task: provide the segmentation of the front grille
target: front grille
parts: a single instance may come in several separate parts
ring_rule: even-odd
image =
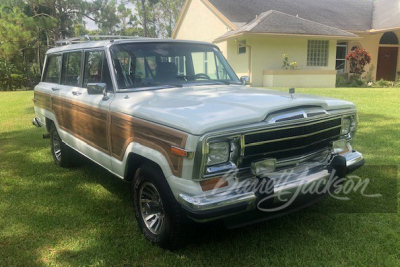
[[[319,150],[326,149],[332,141],[338,139],[341,133],[341,117],[336,117],[334,118],[299,124],[292,126],[288,126],[281,128],[273,129],[255,133],[246,134],[244,137],[244,156],[242,160],[241,167],[245,167],[250,165],[252,161],[266,157],[280,159],[296,157],[312,153]]]

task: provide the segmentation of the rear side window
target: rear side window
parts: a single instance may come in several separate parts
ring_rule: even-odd
[[[47,56],[46,66],[47,64],[46,69],[43,80],[44,82],[55,83],[59,83],[61,74],[61,65],[62,59],[61,55],[49,55],[50,56]]]
[[[80,78],[81,64],[82,52],[70,52],[72,53],[68,53],[64,54],[63,68],[62,83],[62,84],[66,85],[75,86],[80,86]]]

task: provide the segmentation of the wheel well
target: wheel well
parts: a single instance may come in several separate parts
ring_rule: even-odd
[[[135,174],[138,169],[145,164],[147,165],[151,165],[151,167],[157,169],[162,173],[163,173],[162,169],[161,168],[158,164],[153,161],[149,160],[149,159],[134,153],[130,153],[128,156],[127,163],[127,167],[125,171],[124,179],[130,183],[133,179]]]
[[[47,118],[46,119],[46,128],[47,132],[50,132],[50,128],[51,124],[55,123],[51,120]]]

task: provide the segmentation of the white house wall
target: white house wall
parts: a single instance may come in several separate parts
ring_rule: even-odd
[[[336,77],[335,73],[336,49],[336,40],[329,40],[329,53],[328,66],[324,67],[311,66],[307,66],[307,52],[308,40],[313,38],[285,37],[271,37],[253,37],[241,38],[240,40],[245,39],[247,44],[251,46],[252,56],[252,67],[251,80],[253,86],[273,86],[278,87],[285,86],[310,87],[308,86],[319,87],[335,87],[335,83]],[[247,75],[248,67],[248,58],[249,48],[246,54],[238,54],[237,44],[234,40],[228,42],[228,59],[230,63],[239,76],[243,75]],[[282,70],[283,60],[282,55],[286,53],[289,58],[289,62],[293,61],[297,61],[297,69],[305,71],[301,76],[296,74],[291,75],[291,71],[283,72],[276,70]],[[265,83],[265,75],[273,75],[273,72],[270,74],[264,74],[268,71],[275,71],[276,77],[272,77],[272,80],[267,78],[269,82]]]
[[[217,38],[224,34],[229,30],[229,26],[227,25],[220,19],[200,0],[193,0],[189,2],[187,10],[182,22],[176,32],[175,39],[192,40],[209,42],[213,42]],[[222,43],[217,44],[225,56],[227,50],[226,45],[226,41]]]
[[[233,39],[223,42],[226,44],[227,48],[227,58],[231,66],[239,77],[244,76],[248,76],[249,74],[248,55],[249,51],[247,48],[247,53],[243,54],[238,54],[238,48],[237,41]]]

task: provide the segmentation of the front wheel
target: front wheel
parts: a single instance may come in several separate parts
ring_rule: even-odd
[[[76,152],[62,141],[54,124],[52,124],[49,129],[51,146],[51,153],[53,157],[55,163],[59,166],[64,168],[68,168],[73,167],[78,165],[78,160],[79,156],[77,152]]]
[[[140,229],[147,239],[154,244],[166,249],[175,249],[181,247],[184,243],[184,239],[185,225],[181,208],[175,199],[161,171],[149,164],[141,167],[136,173],[133,182],[133,201],[136,218]]]

